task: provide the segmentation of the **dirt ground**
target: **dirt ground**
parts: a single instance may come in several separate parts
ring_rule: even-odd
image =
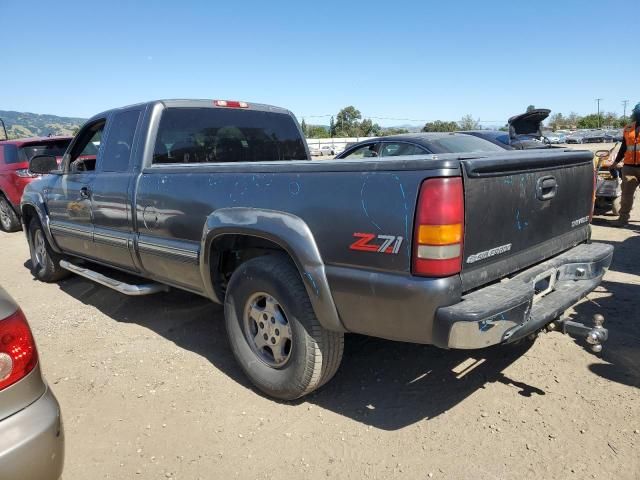
[[[226,340],[221,308],[195,296],[179,292],[142,298],[128,298],[76,276],[56,285],[36,282],[27,269],[28,249],[23,233],[0,233],[2,252],[0,282],[18,301],[29,318],[37,340],[44,372],[63,409],[67,446],[64,479],[211,479],[215,478],[266,479],[330,478],[487,479],[523,478],[542,479],[640,479],[640,325],[637,311],[640,295],[640,206],[637,202],[634,220],[627,230],[606,226],[613,217],[596,217],[593,237],[616,246],[616,258],[601,287],[577,307],[571,316],[589,317],[597,311],[605,314],[611,337],[600,356],[592,353],[579,342],[558,333],[543,334],[529,350],[492,349],[478,352],[443,351],[432,347],[398,343],[357,336],[347,336],[344,361],[337,375],[325,388],[301,401],[286,404],[272,401],[253,389],[234,361]]]

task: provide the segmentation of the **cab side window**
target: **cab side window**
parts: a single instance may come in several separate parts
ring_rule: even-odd
[[[99,120],[84,128],[79,135],[78,139],[70,153],[68,172],[72,173],[80,173],[94,171],[96,166],[96,162],[106,122],[106,119]]]
[[[140,115],[140,110],[131,110],[115,114],[111,121],[111,126],[105,144],[103,153],[101,170],[105,172],[125,172],[128,170],[132,152],[135,132]]]
[[[351,159],[370,158],[379,157],[376,148],[378,144],[366,144],[354,150],[344,157],[344,159]]]

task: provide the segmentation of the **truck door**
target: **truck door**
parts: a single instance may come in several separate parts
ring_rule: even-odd
[[[94,231],[94,256],[103,262],[133,271],[137,270],[132,257],[133,243],[133,236],[131,204],[134,174],[134,160],[138,149],[136,143],[138,125],[142,116],[142,108],[132,108],[114,113],[110,117],[102,154],[97,164],[96,173],[91,190],[91,203]]]
[[[65,251],[72,252],[84,257],[93,257],[93,231],[90,194],[95,175],[96,160],[100,157],[101,149],[101,141],[107,118],[101,118],[93,121],[83,127],[76,137],[69,153],[63,160],[64,174],[59,176],[56,181],[46,193],[47,205],[49,210],[51,230],[59,246]]]

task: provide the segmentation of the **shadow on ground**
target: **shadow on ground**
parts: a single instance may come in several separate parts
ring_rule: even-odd
[[[598,289],[599,292],[605,292],[611,294],[593,301],[580,304],[575,309],[575,313],[572,318],[587,321],[596,313],[604,314],[606,320],[605,325],[609,331],[609,338],[605,345],[600,357],[608,363],[595,363],[590,365],[589,369],[596,374],[615,382],[640,388],[640,324],[638,310],[640,303],[640,284],[614,281],[615,272],[629,274],[638,275],[640,263],[640,236],[634,235],[621,242],[606,242],[615,246],[614,259],[611,266],[611,273]]]
[[[524,397],[546,394],[541,389],[508,377],[502,372],[525,352],[528,346],[494,348],[476,352],[446,351],[427,346],[394,342],[350,334],[346,338],[344,360],[336,377],[321,390],[299,401],[312,403],[365,424],[388,430],[395,430],[419,421],[440,415],[458,404],[488,383],[500,382],[513,388]],[[236,363],[227,342],[222,308],[203,298],[176,290],[167,294],[144,297],[125,297],[115,291],[78,277],[73,277],[58,284],[65,293],[97,309],[118,322],[132,322],[148,328],[178,345],[205,357],[217,368],[239,384],[255,391]]]

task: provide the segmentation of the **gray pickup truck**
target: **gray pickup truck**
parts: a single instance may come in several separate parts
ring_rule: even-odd
[[[33,275],[44,281],[57,281],[71,271],[129,295],[157,294],[171,287],[187,290],[224,305],[227,330],[233,353],[252,382],[270,396],[289,400],[308,394],[331,379],[342,361],[344,333],[350,332],[453,349],[474,349],[526,339],[549,325],[570,325],[597,348],[606,337],[606,329],[562,320],[563,313],[599,284],[612,259],[612,246],[590,242],[590,220],[593,204],[594,172],[591,152],[566,150],[473,152],[435,155],[421,151],[409,156],[312,161],[298,124],[290,111],[272,106],[220,100],[168,100],[109,110],[90,119],[74,138],[59,167],[53,157],[35,156],[30,163],[32,172],[46,174],[26,188],[21,205],[22,219],[30,246]]]

